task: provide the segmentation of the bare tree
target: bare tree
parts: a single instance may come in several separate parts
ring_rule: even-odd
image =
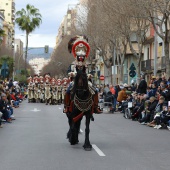
[[[143,46],[145,41],[146,33],[149,27],[149,23],[146,19],[142,18],[143,14],[143,10],[136,9],[136,5],[131,3],[136,3],[132,0],[122,0],[118,1],[114,0],[89,0],[86,5],[86,11],[88,12],[87,19],[85,24],[86,30],[82,30],[89,36],[90,43],[95,50],[98,49],[100,52],[100,56],[102,57],[105,64],[108,68],[113,64],[113,60],[111,64],[110,62],[112,58],[117,59],[119,63],[120,78],[122,82],[123,66],[125,58],[127,47],[128,42],[130,49],[132,53],[137,59],[138,63],[137,62],[138,68],[138,75],[140,75],[140,64],[143,52]],[[137,48],[134,48],[134,45],[131,40],[133,35],[136,37]],[[117,55],[113,58],[114,50],[116,50]]]
[[[71,36],[65,36],[62,41],[59,45],[54,51],[51,57],[51,60],[48,65],[46,65],[43,69],[42,74],[49,73],[53,76],[62,76],[62,77],[67,75],[67,71],[70,65],[74,60],[74,57],[70,54],[69,53],[67,49],[68,49],[68,43],[70,39],[73,35]]]
[[[145,10],[146,14],[145,13],[145,17],[147,17],[152,24],[154,28],[154,29],[159,37],[163,40],[164,44],[164,49],[166,64],[166,73],[169,79],[170,73],[170,63],[169,48],[170,36],[169,32],[170,20],[170,1],[168,0],[148,0],[144,2],[139,4],[141,7],[142,5]]]

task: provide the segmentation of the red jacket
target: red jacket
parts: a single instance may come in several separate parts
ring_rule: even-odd
[[[15,95],[11,94],[11,99],[16,101],[16,99]]]
[[[18,96],[19,99],[23,99],[25,97],[21,94],[19,95]]]

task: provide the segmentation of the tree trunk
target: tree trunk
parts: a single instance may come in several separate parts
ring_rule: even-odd
[[[166,68],[166,78],[168,79],[170,76],[170,65],[169,52],[169,42],[165,42],[165,49],[164,47],[165,52],[165,56]]]
[[[140,78],[141,66],[141,55],[143,54],[139,54],[139,57],[137,67],[137,84],[141,83],[140,82]]]
[[[25,56],[25,73],[27,73],[27,60],[28,46],[28,39],[29,33],[26,32],[26,43]]]
[[[123,63],[121,63],[120,70],[120,83],[123,83],[123,76],[124,78],[123,69]]]

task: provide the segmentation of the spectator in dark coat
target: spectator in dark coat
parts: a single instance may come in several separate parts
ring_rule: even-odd
[[[147,90],[147,83],[144,78],[144,76],[141,77],[141,82],[139,83],[138,90],[137,89],[138,93],[142,94],[146,94]]]
[[[11,121],[10,116],[11,116],[9,111],[8,110],[7,105],[7,101],[6,94],[2,93],[1,95],[0,106],[0,112],[4,113],[3,114],[3,116],[2,116],[5,121],[6,119],[6,122],[11,123]]]
[[[136,87],[134,83],[132,83],[131,88],[132,93],[133,92],[136,91]]]
[[[164,97],[165,98],[165,102],[168,103],[169,100],[170,102],[170,89],[165,87],[167,86],[162,83],[161,86],[161,90],[160,95]]]
[[[167,81],[165,77],[166,76],[162,76],[162,83],[163,81],[165,85],[167,85]]]
[[[118,86],[117,84],[114,88],[115,90],[114,101],[113,108],[114,106],[114,111],[116,111],[116,107],[118,94],[120,90],[119,84]]]
[[[11,89],[12,85],[13,87],[13,82],[14,81],[10,80],[8,85],[8,89]]]
[[[148,105],[147,107],[146,105],[145,111],[146,109],[146,113],[145,117],[143,117],[140,121],[141,124],[144,125],[150,122],[151,118],[152,116],[153,118],[154,112],[154,111],[158,103],[158,102],[155,97],[150,97],[149,101],[150,99],[150,101]]]
[[[156,87],[157,89],[158,87],[158,85],[159,87],[162,80],[162,78],[160,77],[156,77],[156,81],[155,79],[154,83]]]
[[[132,120],[136,120],[137,118],[137,120],[141,118],[141,113],[144,111],[145,107],[145,101],[147,97],[147,95],[145,94],[141,94],[140,97],[140,105],[136,112],[136,114],[135,112],[132,116]]]

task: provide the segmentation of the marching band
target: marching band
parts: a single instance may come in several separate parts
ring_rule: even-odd
[[[65,94],[70,82],[70,79],[65,77],[62,80],[61,78],[57,79],[51,77],[50,74],[45,74],[44,76],[40,76],[36,75],[33,77],[31,77],[31,76],[27,78],[28,84],[28,102],[41,103],[45,103],[47,106],[48,104],[51,105],[62,104],[64,99]]]

